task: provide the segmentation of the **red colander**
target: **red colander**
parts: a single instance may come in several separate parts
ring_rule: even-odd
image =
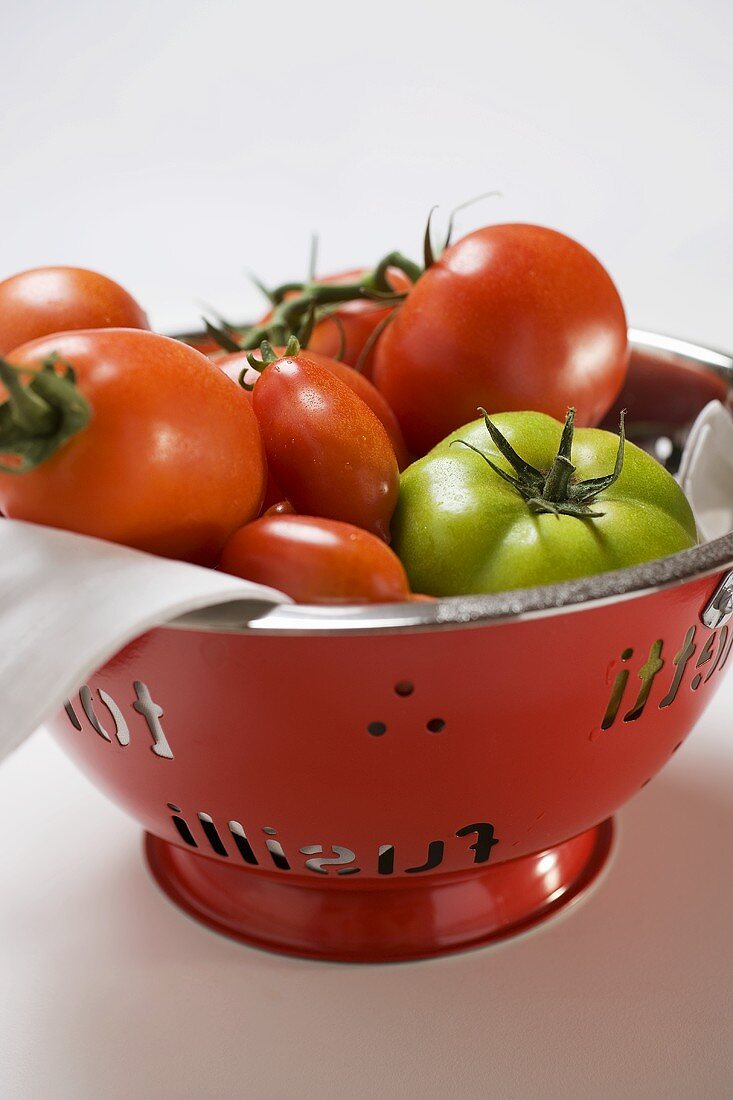
[[[53,725],[56,738],[93,780],[144,826],[146,858],[157,882],[178,905],[213,928],[260,947],[325,959],[371,961],[419,958],[482,944],[524,930],[578,898],[599,873],[611,849],[614,812],[653,777],[685,739],[733,661],[733,534],[706,545],[633,568],[543,588],[423,603],[333,609],[270,605],[245,620],[236,605],[187,617],[132,641],[82,686]],[[628,392],[629,420],[644,426],[646,444],[678,454],[686,426],[710,397],[727,398],[733,359],[679,342],[632,332],[635,349]]]

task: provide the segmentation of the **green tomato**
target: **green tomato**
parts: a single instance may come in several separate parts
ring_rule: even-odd
[[[558,582],[641,563],[694,546],[698,542],[695,521],[687,499],[671,475],[647,453],[630,443],[612,433],[597,429],[574,429],[572,409],[564,426],[548,415],[532,412],[511,412],[476,421],[455,432],[402,473],[399,501],[392,525],[393,546],[405,566],[414,591],[436,596],[495,592]]]

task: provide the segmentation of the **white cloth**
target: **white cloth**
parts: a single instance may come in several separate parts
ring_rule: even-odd
[[[733,531],[733,420],[727,409],[717,400],[709,403],[699,414],[690,431],[680,464],[678,480],[689,501],[696,519],[701,540],[707,542]]]
[[[181,614],[232,601],[250,601],[260,614],[264,603],[290,602],[282,593],[216,571],[161,558],[107,542],[32,524],[0,518],[0,761],[56,711],[85,678],[134,637]]]

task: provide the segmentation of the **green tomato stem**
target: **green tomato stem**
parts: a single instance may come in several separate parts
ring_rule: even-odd
[[[567,411],[566,418],[557,455],[555,457],[551,468],[545,480],[541,499],[553,503],[562,503],[568,501],[571,478],[575,471],[575,467],[571,460],[574,427],[575,409],[571,407]]]
[[[413,282],[417,281],[425,270],[397,250],[384,256],[372,271],[366,273],[357,281],[341,283],[320,283],[312,280],[306,283],[284,283],[269,294],[273,304],[273,310],[268,318],[244,331],[237,346],[241,350],[252,350],[260,346],[263,338],[277,344],[285,344],[289,335],[298,335],[305,347],[315,324],[334,308],[346,302],[368,298],[378,301],[399,303],[406,295],[394,291],[388,280],[389,268],[398,268]],[[218,339],[216,330],[211,326],[206,326],[214,338]],[[231,336],[221,345],[231,350]]]
[[[57,358],[53,356],[46,360],[41,371],[15,366],[0,358],[0,379],[8,389],[8,399],[0,405],[0,455],[12,456],[13,462],[0,462],[0,470],[13,474],[22,474],[33,469],[56,453],[69,439],[86,427],[92,416],[91,406],[76,385],[73,370],[68,363],[64,374],[57,371]],[[29,385],[23,385],[19,379],[24,375],[31,375]]]
[[[452,442],[461,444],[480,456],[497,476],[512,486],[535,514],[548,513],[572,516],[576,518],[600,518],[604,513],[591,511],[591,504],[599,494],[610,487],[620,476],[623,466],[625,439],[624,412],[620,413],[619,444],[614,469],[610,474],[577,482],[573,481],[575,470],[571,457],[574,427],[575,408],[568,409],[557,453],[546,475],[523,459],[490,419],[485,410],[481,409],[487,429],[496,448],[514,470],[514,474],[509,474],[479,449],[466,441],[458,439]]]
[[[551,468],[545,481],[541,498],[548,502],[561,504],[569,499],[568,491],[572,475],[575,471],[574,465],[558,453],[555,457]]]

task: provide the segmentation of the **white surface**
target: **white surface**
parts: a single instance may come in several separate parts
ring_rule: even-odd
[[[485,219],[541,221],[566,230],[595,250],[619,281],[632,323],[732,348],[733,147],[731,143],[733,8],[728,0],[665,0],[488,2],[253,4],[176,0],[118,5],[5,0],[0,120],[0,233],[3,273],[54,261],[100,267],[136,292],[161,326],[192,323],[198,298],[245,316],[259,305],[240,272],[250,266],[272,282],[304,270],[310,231],[321,231],[323,271],[370,261],[395,246],[416,255],[427,209],[497,187],[506,197],[461,218],[464,228]],[[733,1091],[733,895],[730,852],[733,823],[730,681],[686,748],[624,812],[617,860],[603,886],[570,917],[511,944],[434,963],[363,969],[285,960],[238,947],[184,920],[158,893],[142,870],[137,829],[87,784],[44,736],[31,742],[0,769],[0,975],[0,1094],[16,1100],[113,1097],[177,1100],[332,1098],[721,1097]]]
[[[492,188],[505,194],[461,215],[460,228],[491,220],[543,221],[576,236],[604,260],[620,285],[634,324],[733,347],[733,312],[730,307],[733,147],[730,140],[733,7],[728,0],[522,0],[401,0],[259,4],[222,0],[128,0],[123,7],[86,1],[4,0],[0,130],[2,268],[8,273],[40,263],[75,263],[103,269],[139,295],[160,325],[186,323],[198,316],[194,301],[204,299],[245,316],[261,305],[242,274],[249,267],[272,283],[305,272],[310,232],[321,232],[323,271],[369,263],[396,247],[418,256],[427,210],[438,201],[444,208]]]
[[[661,775],[621,815],[621,837],[612,867],[594,893],[566,916],[508,944],[442,960],[392,966],[359,967],[292,960],[245,948],[205,930],[172,908],[143,869],[139,830],[86,782],[45,734],[28,743],[0,769],[3,845],[0,855],[1,1096],[61,1100],[180,1100],[396,1098],[629,1098],[716,1098],[731,1095],[732,1065],[733,883],[731,868],[733,743],[730,736],[731,677],[697,730]]]

